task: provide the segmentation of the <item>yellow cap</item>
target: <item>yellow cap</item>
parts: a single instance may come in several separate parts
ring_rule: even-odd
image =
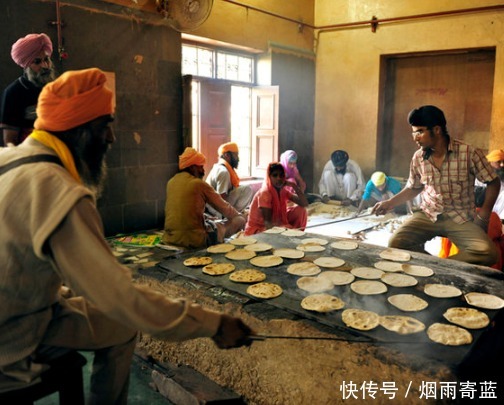
[[[376,172],[374,172],[371,177],[371,180],[376,187],[378,187],[384,184],[386,180],[386,176],[385,173],[378,171]]]

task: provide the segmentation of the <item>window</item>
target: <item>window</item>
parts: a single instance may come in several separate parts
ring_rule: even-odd
[[[182,74],[232,81],[247,83],[254,83],[254,57],[250,55],[242,54],[229,51],[225,51],[193,45],[182,44]]]

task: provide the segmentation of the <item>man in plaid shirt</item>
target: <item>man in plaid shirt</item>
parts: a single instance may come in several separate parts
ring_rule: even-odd
[[[412,128],[412,135],[419,148],[412,157],[409,178],[404,189],[393,197],[376,204],[371,211],[379,215],[383,214],[421,194],[421,211],[417,212],[399,228],[389,241],[390,247],[421,252],[425,253],[424,246],[426,242],[437,236],[448,237],[459,249],[459,253],[449,258],[470,263],[489,266],[497,262],[498,254],[493,243],[486,233],[491,212],[500,190],[500,181],[492,167],[486,159],[482,151],[450,137],[446,127],[446,121],[443,111],[434,106],[426,105],[413,110],[408,114],[408,121]],[[474,192],[475,178],[488,186],[482,209],[476,215]]]

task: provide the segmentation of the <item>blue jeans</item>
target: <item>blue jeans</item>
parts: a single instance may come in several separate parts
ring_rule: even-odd
[[[489,266],[495,264],[498,260],[498,252],[493,242],[488,236],[482,228],[470,221],[459,224],[452,220],[448,215],[444,214],[439,215],[436,222],[432,222],[422,211],[414,213],[394,234],[389,241],[389,247],[402,249],[426,253],[424,247],[426,242],[437,236],[446,237],[456,245],[460,252],[449,258],[473,264]]]

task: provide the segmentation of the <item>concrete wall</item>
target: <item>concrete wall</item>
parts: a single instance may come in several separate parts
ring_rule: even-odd
[[[70,6],[66,1],[61,8],[63,26],[64,47],[70,56],[60,64],[58,59],[56,27],[50,26],[47,22],[56,20],[56,10],[54,2],[44,2],[25,0],[2,0],[0,7],[2,18],[0,38],[0,89],[4,87],[23,72],[10,58],[11,45],[19,38],[31,32],[45,32],[52,38],[55,49],[54,58],[59,72],[95,66],[115,74],[117,102],[116,117],[114,128],[117,140],[108,156],[109,176],[107,185],[99,204],[107,235],[162,226],[164,218],[165,187],[167,180],[178,170],[178,157],[181,145],[181,90],[180,59],[181,49],[180,34],[166,26],[156,26],[142,22],[119,7],[96,1],[75,1]]]
[[[379,25],[376,33],[372,33],[369,26],[316,31],[316,52],[317,56],[316,79],[314,167],[315,177],[319,178],[322,169],[332,150],[339,148],[346,149],[352,158],[360,162],[366,175],[370,175],[375,165],[379,94],[380,60],[381,55],[486,47],[496,47],[496,54],[491,131],[489,149],[504,148],[504,10],[474,13],[423,19]],[[373,17],[389,18],[503,4],[495,0],[429,0],[419,1],[389,0],[338,2],[331,0],[316,0],[315,25],[320,26],[369,20]]]

